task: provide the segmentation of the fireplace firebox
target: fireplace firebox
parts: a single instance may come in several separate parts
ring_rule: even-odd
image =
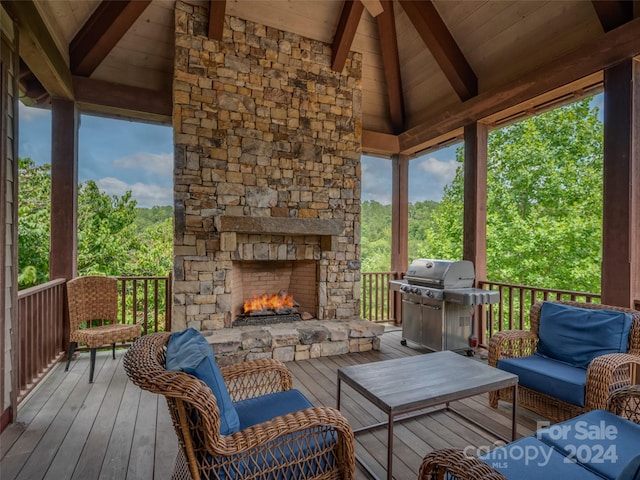
[[[317,316],[318,286],[316,261],[294,260],[290,261],[243,261],[233,262],[232,312],[234,322],[239,321],[252,323],[246,318],[252,315],[245,315],[245,303],[265,296],[286,297],[291,298],[291,308],[271,308],[267,307],[261,312],[256,312],[261,316],[274,317],[273,322],[284,322],[302,318],[313,318]]]

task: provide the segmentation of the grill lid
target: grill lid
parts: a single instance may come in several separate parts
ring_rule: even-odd
[[[473,264],[471,261],[463,260],[459,261],[428,259],[415,259],[409,266],[405,278],[410,284],[425,286],[444,289],[468,288],[473,286],[475,275]]]

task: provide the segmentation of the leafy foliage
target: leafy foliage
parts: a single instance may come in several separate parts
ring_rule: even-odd
[[[602,181],[603,127],[598,118],[598,109],[590,107],[588,99],[528,119],[493,132],[489,136],[487,219],[487,275],[490,280],[551,288],[595,292],[600,292],[601,237],[602,233]],[[427,202],[410,206],[409,249],[410,258],[462,258],[463,218],[463,149],[457,151],[458,168],[454,179],[445,189],[442,201],[438,204]],[[362,210],[362,245],[363,271],[383,271],[389,268],[391,206],[372,206],[377,202],[364,202]]]
[[[78,203],[78,270],[80,275],[99,274],[118,276],[163,276],[170,271],[172,264],[172,216],[171,207],[155,207],[151,209],[138,209],[129,192],[122,196],[110,196],[100,191],[95,182],[87,181],[79,186]],[[49,165],[38,166],[30,159],[20,159],[19,183],[19,287],[23,288],[48,281],[50,224],[50,200],[51,182]]]

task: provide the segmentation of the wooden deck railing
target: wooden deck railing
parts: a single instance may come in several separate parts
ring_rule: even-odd
[[[16,355],[14,358],[17,363],[14,367],[16,371],[18,398],[19,403],[56,361],[60,359],[66,347],[65,331],[66,287],[64,278],[19,291],[18,296],[17,315],[18,315]]]
[[[361,276],[361,313],[362,317],[374,322],[395,322],[394,313],[394,298],[393,293],[389,289],[388,281],[400,278],[398,272],[389,272],[363,272]]]
[[[600,294],[593,293],[543,288],[488,281],[479,281],[479,288],[490,290],[496,290],[500,292],[500,302],[495,304],[486,306],[484,327],[482,333],[481,343],[486,343],[491,336],[498,331],[512,329],[529,329],[529,313],[531,305],[539,301],[554,300],[574,301],[588,303],[600,303],[601,299]]]
[[[69,330],[67,316],[66,293],[66,279],[59,279],[18,292],[18,324],[16,330],[18,332],[17,351],[15,368],[17,377],[18,403],[26,396],[55,363],[63,357],[68,345]],[[171,303],[171,276],[163,277],[118,277],[119,307],[119,322],[141,325],[143,334],[171,329]]]

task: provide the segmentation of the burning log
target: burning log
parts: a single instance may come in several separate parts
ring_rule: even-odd
[[[255,296],[250,300],[245,300],[244,304],[243,313],[250,316],[263,315],[284,315],[298,312],[295,306],[299,306],[290,295],[283,291],[281,291],[276,294],[269,295],[265,293],[265,294],[259,296]]]

